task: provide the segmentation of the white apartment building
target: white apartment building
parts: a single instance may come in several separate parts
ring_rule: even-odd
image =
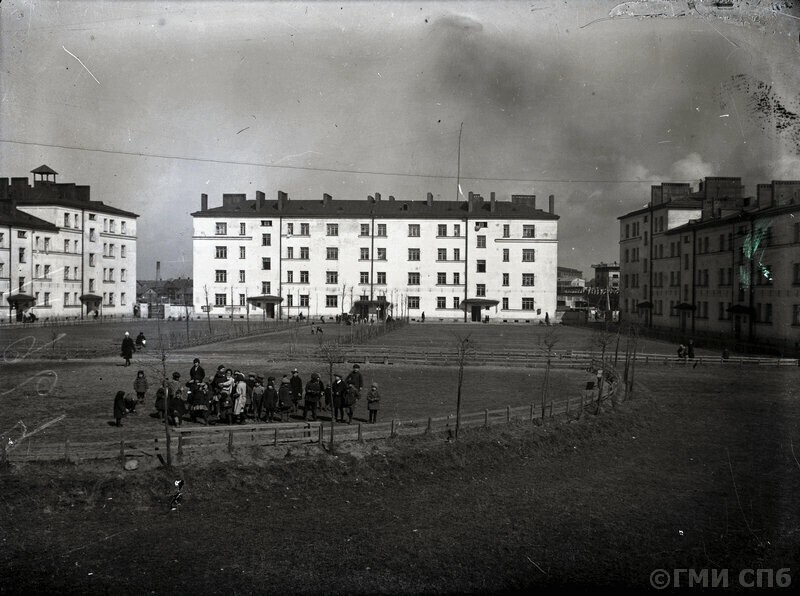
[[[27,178],[0,178],[0,300],[9,309],[0,311],[0,321],[21,319],[24,313],[33,313],[40,319],[77,319],[95,315],[107,317],[132,316],[136,293],[136,214],[90,200],[90,187],[56,182],[57,173],[45,165],[33,170],[34,180],[32,187]]]
[[[421,201],[382,199],[379,193],[365,200],[335,200],[326,193],[321,200],[291,200],[281,191],[276,200],[267,200],[261,191],[251,201],[242,194],[224,194],[221,207],[209,208],[207,195],[202,195],[201,210],[193,213],[193,269],[195,313],[209,312],[214,317],[237,317],[293,318],[298,316],[331,318],[343,313],[374,316],[381,319],[389,315],[414,319],[477,321],[531,322],[554,316],[556,304],[557,222],[551,195],[548,211],[536,209],[534,195],[513,195],[510,201],[485,200],[471,192],[468,201],[434,201],[432,195]]]

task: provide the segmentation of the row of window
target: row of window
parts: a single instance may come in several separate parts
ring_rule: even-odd
[[[228,236],[228,222],[215,222],[215,235]],[[326,236],[335,237],[339,235],[339,223],[326,223]],[[535,238],[535,225],[523,224],[522,229],[522,238]],[[408,224],[408,237],[421,237],[421,224]],[[387,224],[380,223],[376,225],[376,237],[387,237]],[[310,223],[300,223],[298,236],[310,236]],[[369,223],[361,223],[359,236],[366,237],[372,236]],[[448,237],[448,224],[437,224],[437,237]],[[461,237],[461,224],[452,224],[452,237]],[[286,235],[295,236],[295,223],[286,223]],[[511,224],[503,224],[503,238],[511,238]],[[244,221],[239,226],[239,236],[247,236],[247,225]],[[487,228],[487,222],[476,222],[476,229]],[[261,226],[267,224],[271,227],[271,221],[261,220]],[[262,234],[262,238],[270,234]],[[483,241],[485,245],[485,235]]]
[[[535,262],[535,249],[522,249],[521,262]],[[420,261],[422,256],[421,248],[408,248],[408,261]],[[339,247],[326,247],[326,260],[339,260]],[[228,246],[215,246],[215,259],[227,259],[228,253]],[[437,261],[448,261],[448,248],[437,248]],[[299,260],[310,260],[310,251],[308,247],[299,247]],[[359,260],[365,261],[370,259],[370,249],[362,246],[359,253]],[[376,260],[381,261],[387,260],[386,248],[376,248]],[[451,253],[453,261],[461,261],[460,248],[454,248]],[[245,246],[239,246],[239,259],[246,259],[247,252]],[[486,268],[486,260],[478,260],[478,272],[484,272]],[[510,262],[510,249],[503,249],[503,262]],[[294,247],[287,247],[287,259],[295,259]],[[263,257],[262,263],[271,263],[270,257]],[[262,269],[268,269],[271,267],[262,265]]]
[[[51,297],[51,292],[34,292],[35,306],[48,307],[52,306]],[[80,306],[79,292],[63,292],[63,306]],[[103,293],[103,303],[107,306],[115,306],[115,292]],[[125,292],[119,293],[120,305],[127,305],[127,296]],[[25,278],[20,279],[24,281]]]

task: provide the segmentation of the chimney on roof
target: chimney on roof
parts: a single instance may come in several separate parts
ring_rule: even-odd
[[[490,212],[496,212],[496,199],[495,192],[491,192],[490,195]]]
[[[381,200],[381,194],[378,192],[376,192],[374,196],[375,196],[375,201],[378,202]]]
[[[332,199],[331,195],[327,193],[323,193],[323,205],[325,206],[329,205]]]
[[[389,201],[395,201],[395,197],[393,195],[389,195]]]
[[[433,205],[433,194],[430,192],[427,193],[426,202],[427,206],[430,207]]]
[[[549,213],[554,214],[554,195],[550,194],[552,195],[549,195]]]
[[[9,182],[8,178],[0,178],[0,200],[7,201],[9,197]]]
[[[472,201],[474,195],[472,191],[469,191],[468,194],[468,201]]]
[[[286,192],[278,190],[277,209],[282,211],[285,205],[285,204],[288,200],[288,196]]]
[[[90,186],[86,185],[80,186],[75,186],[75,195],[77,200],[85,202],[90,202]]]
[[[24,199],[27,195],[28,183],[28,179],[24,177],[11,177],[11,190],[16,200]]]
[[[161,277],[160,268],[161,270],[161,265],[160,261],[157,261],[156,264],[156,281],[160,281]]]
[[[256,191],[256,210],[259,211],[263,209],[265,205],[265,193],[261,191]]]
[[[208,195],[202,192],[201,197],[201,211],[207,211],[208,209]]]

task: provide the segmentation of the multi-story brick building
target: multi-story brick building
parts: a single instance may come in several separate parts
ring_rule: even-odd
[[[201,210],[194,213],[193,268],[195,313],[210,309],[212,316],[244,316],[247,312],[271,318],[333,316],[343,313],[421,319],[424,312],[428,320],[481,320],[489,314],[493,321],[528,322],[554,316],[556,306],[557,223],[552,195],[548,211],[537,209],[534,195],[513,195],[510,201],[487,200],[471,193],[467,201],[434,201],[432,195],[421,201],[382,199],[378,193],[367,200],[335,200],[327,193],[322,200],[292,200],[280,191],[277,200],[267,200],[261,191],[251,201],[242,194],[224,194],[221,207],[209,208],[207,195],[202,195]]]
[[[706,178],[695,192],[687,185],[666,184],[652,187],[651,203],[647,207],[620,217],[620,240],[623,316],[634,317],[647,326],[678,329],[688,334],[730,337],[735,340],[793,347],[800,339],[800,214],[800,181],[778,181],[758,185],[756,197],[746,196],[740,178]]]
[[[10,308],[1,315],[0,319],[20,319],[25,312],[35,313],[39,318],[81,318],[90,314],[109,316],[131,316],[136,297],[136,214],[91,200],[89,187],[56,182],[57,173],[45,165],[33,170],[34,182],[31,186],[27,177],[0,178],[0,280],[0,298]]]

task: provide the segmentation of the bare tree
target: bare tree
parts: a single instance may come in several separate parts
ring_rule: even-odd
[[[209,299],[209,293],[208,286],[204,284],[205,301],[207,318],[209,334],[210,335],[212,334]]]
[[[559,340],[557,327],[550,327],[545,332],[542,338],[542,342],[545,347],[547,360],[546,364],[544,381],[542,387],[541,412],[541,418],[544,420],[549,394],[549,381],[552,358],[554,354],[554,348]]]
[[[461,416],[461,408],[462,392],[464,369],[465,364],[475,355],[475,346],[470,340],[470,334],[463,336],[455,334],[456,344],[456,361],[458,368],[458,377],[457,394],[456,415],[455,438],[457,441],[459,435]]]
[[[316,356],[328,366],[329,386],[331,389],[333,385],[333,370],[335,365],[344,362],[345,358],[345,354],[342,346],[338,338],[327,341],[320,341]],[[331,410],[330,417],[330,433],[329,452],[333,454],[334,446],[334,426],[335,412]]]

